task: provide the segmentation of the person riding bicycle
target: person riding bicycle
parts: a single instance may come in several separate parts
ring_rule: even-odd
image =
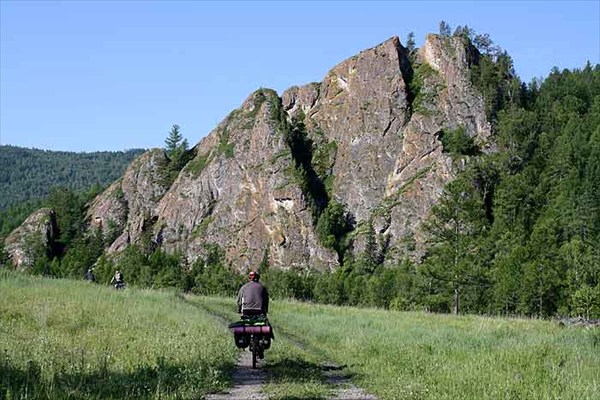
[[[116,269],[115,273],[110,282],[111,285],[114,285],[115,288],[120,289],[120,288],[124,288],[124,278],[122,272]]]
[[[237,300],[238,312],[242,315],[242,319],[255,319],[253,318],[264,319],[268,325],[267,317],[269,302],[269,297],[267,289],[259,282],[260,276],[257,271],[251,271],[248,276],[249,282],[243,285],[239,291]],[[264,358],[264,349],[270,348],[270,340],[275,337],[270,329],[270,337],[261,337],[261,346],[258,351],[258,358]]]
[[[96,281],[95,274],[94,276],[93,269],[89,268],[91,269],[88,269],[86,275],[85,273],[85,278],[87,281],[92,283]]]
[[[260,274],[256,271],[251,271],[248,276],[249,282],[243,285],[239,291],[237,301],[238,309],[238,313],[242,314],[242,316],[253,316],[262,315],[266,316],[268,312],[269,300],[268,290],[259,282]]]

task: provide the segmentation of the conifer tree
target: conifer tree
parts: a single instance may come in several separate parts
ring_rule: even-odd
[[[453,313],[458,315],[460,308],[460,293],[463,286],[477,283],[479,272],[477,268],[479,247],[479,241],[486,225],[485,216],[485,209],[482,199],[469,180],[463,177],[455,180],[447,185],[442,196],[437,205],[433,207],[431,217],[426,225],[426,229],[430,236],[429,243],[431,247],[429,255],[425,263],[427,273],[435,280],[438,285],[451,289],[453,294]]]
[[[407,40],[406,45],[407,49],[411,54],[415,49],[416,45],[415,41],[415,37],[414,32],[410,32],[407,37]]]
[[[442,36],[449,37],[451,34],[451,28],[449,24],[446,21],[442,20],[439,25],[439,34]]]

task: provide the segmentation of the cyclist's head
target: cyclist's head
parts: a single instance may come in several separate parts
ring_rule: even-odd
[[[251,271],[248,276],[250,281],[254,281],[258,282],[260,278],[260,274],[256,271]]]

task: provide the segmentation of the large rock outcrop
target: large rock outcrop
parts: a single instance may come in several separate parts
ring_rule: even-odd
[[[24,270],[32,266],[35,261],[35,257],[41,254],[50,254],[52,246],[57,234],[56,223],[56,219],[54,211],[48,208],[42,208],[32,214],[16,229],[5,239],[5,248],[11,260],[14,267],[19,270]]]
[[[109,250],[117,254],[128,244],[148,240],[167,251],[183,253],[191,263],[205,253],[209,244],[217,245],[224,249],[228,262],[241,271],[265,261],[278,268],[330,270],[338,266],[342,255],[324,246],[317,238],[316,227],[319,214],[331,200],[344,204],[354,224],[350,252],[359,255],[373,234],[381,247],[386,249],[386,259],[390,264],[405,256],[418,256],[424,236],[420,228],[447,183],[464,164],[465,160],[455,160],[444,151],[440,138],[444,132],[462,128],[484,152],[490,149],[490,126],[486,120],[483,99],[470,83],[469,66],[477,56],[477,51],[461,39],[429,35],[421,48],[413,55],[394,37],[339,64],[328,72],[322,82],[291,87],[279,96],[273,90],[261,89],[252,94],[193,149],[195,156],[181,171],[173,183],[165,178],[165,167],[170,162],[163,151],[156,149],[144,154],[128,168],[123,178],[111,186],[90,205],[88,216],[91,226],[102,226],[106,237],[116,237]],[[313,186],[307,185],[307,176]]]

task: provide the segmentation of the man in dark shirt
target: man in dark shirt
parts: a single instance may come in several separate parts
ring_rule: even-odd
[[[94,282],[96,281],[95,276],[92,269],[90,268],[85,275],[85,279],[89,282]]]
[[[238,294],[237,304],[238,306],[238,312],[243,315],[267,315],[269,298],[267,290],[259,281],[260,277],[259,273],[256,271],[251,271],[249,274],[249,282],[242,286]]]

